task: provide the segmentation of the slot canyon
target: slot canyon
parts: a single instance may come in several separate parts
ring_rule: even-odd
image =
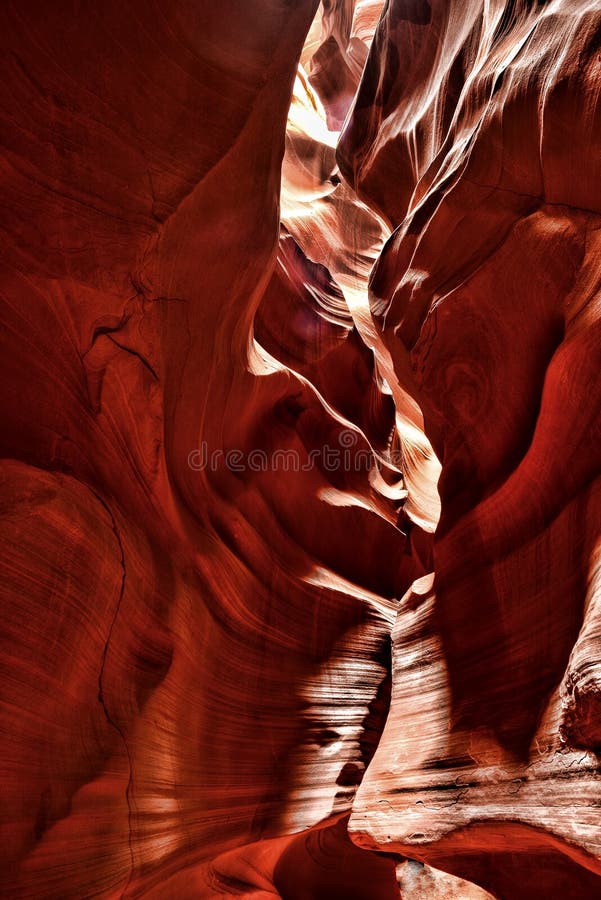
[[[0,323],[1,410],[0,897],[12,900],[86,900],[90,898],[312,900],[596,900],[601,891],[601,0],[2,0]]]

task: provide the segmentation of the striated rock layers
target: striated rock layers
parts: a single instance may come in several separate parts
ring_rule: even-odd
[[[378,900],[491,896],[507,900],[601,896],[601,605],[599,569],[599,320],[601,269],[601,2],[369,0],[256,0],[73,3],[6,0],[2,6],[0,319],[2,380],[0,769],[2,773],[0,893],[9,898],[218,897]]]
[[[371,307],[392,358],[399,383],[420,403],[427,434],[443,467],[438,485],[442,510],[435,537],[433,577],[419,579],[402,600],[393,634],[394,654],[391,712],[378,751],[357,796],[349,828],[359,844],[416,855],[478,878],[503,897],[592,897],[601,893],[601,787],[598,755],[601,748],[601,599],[599,595],[601,286],[601,5],[597,3],[393,3],[386,7],[338,153],[342,172],[362,197],[368,198],[394,228],[371,277]]]

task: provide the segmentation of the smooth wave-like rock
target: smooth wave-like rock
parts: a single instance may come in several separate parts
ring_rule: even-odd
[[[601,122],[598,71],[600,8],[597,3],[425,4],[390,2],[383,15],[338,154],[342,172],[394,227],[371,277],[371,304],[400,382],[422,409],[426,433],[443,466],[438,484],[442,510],[434,541],[434,595],[421,579],[403,601],[395,624],[392,711],[376,756],[361,787],[350,826],[360,844],[420,856],[482,881],[502,897],[594,896],[600,889],[598,616],[599,464],[599,243]],[[523,871],[513,855],[519,849],[532,867]]]
[[[2,87],[3,159],[2,377],[3,381],[3,617],[3,896],[70,897],[99,895],[209,896],[241,890],[235,875],[220,877],[205,861],[296,830],[346,812],[381,728],[383,713],[369,713],[386,683],[393,598],[412,577],[403,561],[404,537],[394,525],[401,487],[378,493],[375,458],[366,437],[299,374],[253,343],[253,320],[274,271],[279,235],[279,186],[288,108],[300,51],[317,3],[247,5],[104,4],[88,16],[62,3],[46,9],[6,3],[2,11],[6,74]],[[346,837],[349,873],[371,865],[370,879],[397,887],[393,865],[355,848]],[[362,418],[379,435],[393,427],[390,400],[374,386]],[[369,385],[374,363],[354,338],[342,353],[348,371]],[[295,350],[317,365],[326,348],[308,349],[315,336],[308,306]],[[272,292],[284,316],[293,291],[304,292],[302,265]],[[320,368],[324,391],[339,408],[344,399],[331,364]],[[323,450],[331,444],[332,453],[363,456],[359,466],[328,463]],[[359,410],[361,402],[352,391],[346,406]],[[350,332],[345,316],[333,336]],[[376,557],[379,546],[386,548],[386,566]]]
[[[595,0],[528,2],[433,0],[274,0],[73,4],[6,1],[2,8],[0,331],[2,454],[0,473],[1,616],[0,765],[2,772],[0,893],[8,898],[258,898],[376,900],[591,898],[601,892],[599,506],[600,4]]]

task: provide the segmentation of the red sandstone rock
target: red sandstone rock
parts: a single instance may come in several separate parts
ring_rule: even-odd
[[[443,465],[440,480],[441,516],[434,542],[435,600],[407,594],[396,622],[391,715],[377,753],[355,803],[351,829],[360,844],[420,856],[478,880],[503,897],[563,896],[588,897],[599,892],[601,822],[597,814],[599,679],[598,675],[597,544],[599,537],[599,286],[600,143],[598,34],[601,21],[599,4],[473,4],[435,3],[416,5],[392,1],[384,14],[338,154],[343,172],[396,228],[384,249],[371,279],[371,301],[400,384],[414,396],[424,413],[425,431]],[[512,855],[522,849],[524,872]]]
[[[340,773],[364,769],[382,723],[369,712],[385,679],[394,598],[410,576],[402,555],[404,537],[395,527],[397,501],[378,494],[374,454],[361,430],[327,405],[305,378],[251,348],[253,317],[273,273],[278,237],[278,198],[286,116],[298,58],[316,3],[226,4],[107,4],[86,13],[66,5],[7,4],[2,11],[6,72],[2,87],[4,227],[2,282],[3,453],[3,516],[3,784],[3,896],[74,897],[152,893],[182,897],[237,891],[227,880],[218,888],[205,862],[255,841],[292,832],[348,809],[357,783]],[[355,473],[326,467],[321,451],[326,444],[369,459]],[[352,859],[367,859],[371,877],[397,889],[393,866],[351,846]],[[391,428],[390,401],[373,395],[382,412],[365,406],[365,424]],[[298,472],[262,464],[277,451],[293,451]],[[358,346],[353,352],[369,384],[374,362]],[[331,368],[321,374],[334,400],[344,401]],[[332,697],[327,684],[339,677],[344,689]],[[248,463],[251,451],[262,451],[257,467]],[[388,562],[383,566],[374,551],[384,546]],[[359,410],[362,402],[351,394],[347,406]]]
[[[481,889],[404,858],[413,857],[481,884],[500,898],[592,898],[600,892],[598,490],[599,458],[599,3],[545,3],[388,0],[372,43],[380,2],[316,3],[106,3],[87,9],[62,2],[5,4],[0,14],[5,70],[0,91],[2,134],[2,290],[1,639],[2,896],[11,897],[180,897],[390,898],[483,897]]]

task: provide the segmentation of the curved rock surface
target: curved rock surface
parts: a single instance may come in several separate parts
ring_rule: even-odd
[[[211,897],[372,900],[595,897],[601,892],[599,502],[599,331],[601,164],[601,5],[595,0],[460,2],[456,0],[319,0],[72,4],[6,1],[0,12],[4,73],[0,89],[2,222],[0,277],[2,458],[0,462],[1,612],[2,896],[18,898]]]
[[[478,878],[503,897],[594,896],[601,890],[599,794],[599,638],[598,583],[599,499],[600,237],[601,111],[599,104],[600,5],[596,3],[414,4],[392,1],[386,7],[337,156],[344,174],[394,227],[371,277],[371,304],[400,382],[423,410],[426,433],[443,465],[439,482],[441,514],[434,541],[433,578],[417,581],[402,602],[395,627],[391,713],[376,756],[359,791],[350,826],[358,843],[433,860]],[[516,878],[515,847],[532,860],[531,871]]]

